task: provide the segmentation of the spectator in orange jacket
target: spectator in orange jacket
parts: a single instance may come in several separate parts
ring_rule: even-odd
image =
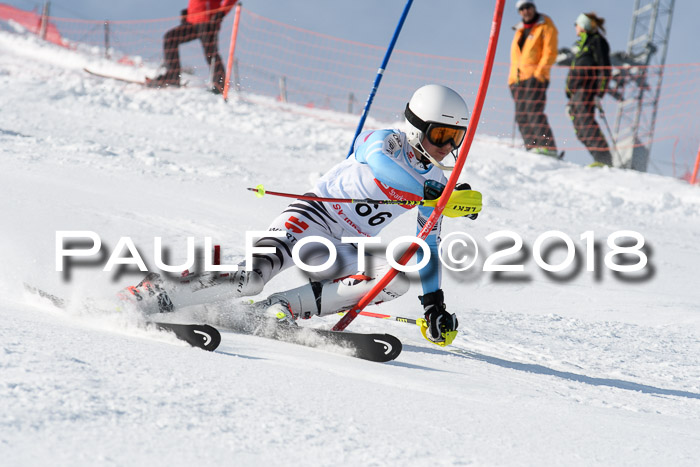
[[[538,12],[533,1],[519,0],[516,5],[523,21],[514,27],[515,33],[511,47],[511,63],[508,81],[515,104],[515,118],[527,149],[545,155],[558,156],[555,140],[544,110],[546,102],[546,90],[549,84],[551,67],[556,60],[558,44],[558,31],[549,17]]]
[[[217,93],[223,92],[225,73],[222,61],[218,51],[218,33],[224,17],[234,6],[237,0],[189,0],[187,9],[181,11],[181,24],[167,31],[164,37],[164,60],[166,69],[165,73],[155,78],[146,80],[147,85],[151,87],[180,86],[180,72],[179,45],[197,39],[202,42],[207,62],[211,69],[213,65],[212,82],[212,92]]]

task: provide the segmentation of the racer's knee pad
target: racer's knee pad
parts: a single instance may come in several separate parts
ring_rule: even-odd
[[[310,283],[287,291],[276,293],[272,295],[282,297],[289,303],[294,314],[303,319],[307,319],[314,315],[321,316],[332,314],[349,309],[358,303],[360,299],[369,292],[388,269],[383,268],[374,272],[371,276],[363,273],[359,273],[336,279]],[[403,273],[399,273],[373,300],[372,304],[379,303],[392,300],[404,294],[409,290],[410,283]]]

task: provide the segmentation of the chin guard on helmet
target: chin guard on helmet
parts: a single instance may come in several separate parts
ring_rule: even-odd
[[[422,145],[420,141],[418,143],[414,144],[409,141],[409,142],[418,153],[423,157],[424,157],[430,161],[430,163],[444,171],[450,171],[454,169],[454,165],[450,166],[446,166],[434,159],[425,149]],[[456,163],[457,156],[456,149],[451,152],[451,154],[454,158]]]

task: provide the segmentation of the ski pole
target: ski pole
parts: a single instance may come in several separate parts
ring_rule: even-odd
[[[355,203],[375,204],[394,205],[435,207],[441,198],[430,200],[404,200],[370,199],[336,198],[320,197],[313,195],[305,195],[268,191],[264,189],[263,185],[259,185],[254,188],[247,188],[247,190],[255,192],[257,197],[262,197],[266,194],[283,197],[324,202],[341,203]],[[449,217],[459,217],[480,212],[482,208],[482,197],[480,192],[472,190],[459,190],[453,192],[445,208],[444,214]]]
[[[421,326],[421,322],[425,322],[425,319],[417,319],[407,318],[389,315],[369,312],[365,311],[361,311],[360,315],[393,321]]]
[[[347,157],[351,155],[353,151],[355,141],[362,130],[373,100],[378,88],[400,33],[413,1],[414,0],[408,0],[405,5],[405,6],[384,57],[376,76],[364,107],[362,115],[359,122],[354,136],[352,139]]]
[[[360,311],[359,315],[375,318],[388,320],[408,324],[420,326],[421,333],[426,340],[431,343],[443,347],[449,346],[454,338],[454,337],[447,342],[435,342],[427,338],[426,331],[427,333],[428,325],[426,319],[424,318],[415,319],[376,313],[364,311]],[[347,312],[341,312],[340,315],[343,315]]]

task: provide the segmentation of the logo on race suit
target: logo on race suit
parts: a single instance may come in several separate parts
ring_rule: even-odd
[[[310,226],[306,222],[299,220],[296,216],[291,216],[285,224],[285,228],[295,233],[300,234]]]
[[[375,182],[380,189],[388,198],[392,200],[411,201],[420,201],[422,198],[419,196],[412,193],[396,189],[385,184],[376,179],[374,179]],[[399,205],[406,209],[412,209],[416,205]]]
[[[354,229],[357,233],[366,237],[370,237],[370,235],[362,231],[360,227],[356,224],[347,216],[343,210],[342,206],[339,204],[333,204],[332,206],[338,216],[347,224]]]
[[[389,137],[385,139],[384,144],[384,152],[386,152],[393,155],[396,152],[401,149],[402,146],[400,138],[398,134],[392,133]]]

